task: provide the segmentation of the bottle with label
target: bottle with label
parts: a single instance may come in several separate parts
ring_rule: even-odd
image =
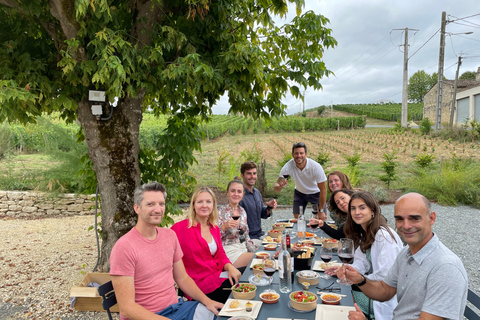
[[[280,284],[279,289],[281,293],[288,293],[292,291],[292,267],[293,269],[292,262],[292,258],[287,250],[286,237],[285,235],[282,239],[282,249],[279,254],[278,260],[279,268],[279,272]]]
[[[291,240],[290,231],[288,228],[285,232],[286,243],[287,251],[289,252],[291,259],[291,280],[293,284],[294,278],[294,252],[292,248],[291,247]]]
[[[302,241],[305,237],[306,227],[306,223],[305,218],[303,212],[303,208],[301,205],[299,208],[299,215],[297,221],[298,238]]]

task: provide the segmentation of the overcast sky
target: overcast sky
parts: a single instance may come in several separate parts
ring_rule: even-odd
[[[310,10],[323,15],[329,19],[334,38],[339,42],[335,48],[326,50],[323,60],[327,68],[333,71],[336,75],[321,80],[324,90],[317,91],[307,87],[305,102],[305,109],[313,108],[322,105],[354,103],[375,103],[381,99],[401,102],[402,94],[404,28],[409,27],[409,57],[408,70],[409,78],[420,69],[430,74],[438,71],[441,18],[443,10],[447,15],[447,24],[446,28],[444,74],[447,79],[454,79],[457,66],[458,55],[462,53],[463,59],[459,75],[466,71],[476,71],[480,64],[480,4],[478,0],[408,0],[398,1],[388,0],[306,0],[305,11]],[[303,103],[291,96],[283,100],[288,106],[288,115],[302,111]],[[227,100],[223,98],[212,111],[216,114],[227,114],[229,106]],[[290,10],[290,20],[295,11],[293,6]],[[289,20],[277,20],[280,25]],[[474,34],[456,34],[472,32]]]

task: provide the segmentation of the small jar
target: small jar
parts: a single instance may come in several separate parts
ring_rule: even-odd
[[[245,304],[246,310],[247,312],[251,312],[253,307],[253,304],[249,301]]]
[[[304,290],[308,290],[310,285],[310,283],[308,282],[303,282],[302,285]]]

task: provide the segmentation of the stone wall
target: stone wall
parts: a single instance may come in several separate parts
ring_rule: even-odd
[[[25,191],[0,191],[0,216],[17,217],[49,217],[75,215],[87,215],[94,214],[95,210],[95,195],[87,195],[65,194],[51,195],[53,194]]]
[[[449,80],[444,80],[442,87],[442,99],[441,120],[442,124],[449,124],[450,120],[450,113],[452,104],[453,92],[453,81]],[[424,97],[424,104],[423,117],[429,119],[434,126],[435,120],[437,97],[437,83]]]

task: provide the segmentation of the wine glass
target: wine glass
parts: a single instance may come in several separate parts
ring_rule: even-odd
[[[314,234],[315,236],[315,230],[319,225],[318,220],[312,220],[314,221],[310,222],[309,226]]]
[[[269,289],[270,291],[272,281],[272,277],[276,271],[275,265],[275,261],[273,260],[268,259],[264,259],[264,267],[263,271],[269,278]]]
[[[325,264],[325,270],[328,266],[328,264],[332,259],[332,248],[326,247],[322,245],[321,249],[320,250],[320,257]],[[330,275],[324,272],[324,275],[321,276],[321,278],[326,279],[330,279],[331,277]]]
[[[240,226],[236,229],[238,230],[240,243],[243,243],[245,241],[244,230],[240,228]],[[239,220],[241,216],[239,215],[233,215],[232,213],[231,218],[236,221],[238,221]]]
[[[354,244],[352,239],[341,238],[338,247],[338,256],[341,261],[345,264],[348,264],[352,262],[354,257]],[[337,283],[344,285],[351,285],[351,284],[348,280],[344,279],[339,279],[338,278]]]
[[[319,209],[319,205],[317,204],[312,204],[312,214],[313,218],[317,218],[317,216]]]

